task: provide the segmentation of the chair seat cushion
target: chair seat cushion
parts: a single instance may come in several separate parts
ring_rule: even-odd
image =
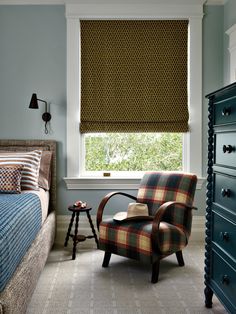
[[[156,252],[152,250],[151,236],[152,222],[148,221],[141,221],[117,222],[111,218],[109,218],[101,222],[99,229],[99,248],[105,251],[108,251],[123,256],[152,263],[157,257],[163,257],[181,250],[187,245],[187,239],[185,233],[179,228],[166,222],[161,222],[159,231],[159,240],[161,252],[161,256]]]

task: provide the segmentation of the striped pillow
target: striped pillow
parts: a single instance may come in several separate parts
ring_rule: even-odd
[[[22,165],[19,165],[15,166],[6,166],[0,167],[0,193],[7,193],[16,194],[21,192],[21,172],[23,167]]]
[[[35,151],[27,152],[20,152],[4,153],[0,153],[0,166],[4,166],[23,165],[21,181],[21,189],[24,190],[39,190],[38,182],[39,172],[40,163],[42,152],[43,151],[37,150],[33,150]]]

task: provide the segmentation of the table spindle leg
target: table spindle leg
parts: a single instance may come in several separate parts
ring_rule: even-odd
[[[76,213],[76,217],[75,230],[73,240],[73,250],[72,259],[74,260],[76,257],[76,252],[77,236],[78,231],[79,219],[79,212]]]
[[[64,246],[67,247],[68,241],[70,236],[71,230],[73,223],[75,215],[75,212],[73,212],[72,215],[68,229],[65,241]]]

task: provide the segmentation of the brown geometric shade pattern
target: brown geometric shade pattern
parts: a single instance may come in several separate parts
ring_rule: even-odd
[[[81,25],[81,122],[80,129],[81,133],[96,132],[187,132],[189,115],[187,97],[187,56],[188,34],[188,20],[82,20]]]

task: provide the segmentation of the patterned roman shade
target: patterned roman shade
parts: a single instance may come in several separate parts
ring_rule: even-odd
[[[187,53],[188,31],[188,21],[184,20],[82,20],[81,25],[81,122],[80,129],[82,133],[95,132],[184,132],[188,131],[187,76]]]

